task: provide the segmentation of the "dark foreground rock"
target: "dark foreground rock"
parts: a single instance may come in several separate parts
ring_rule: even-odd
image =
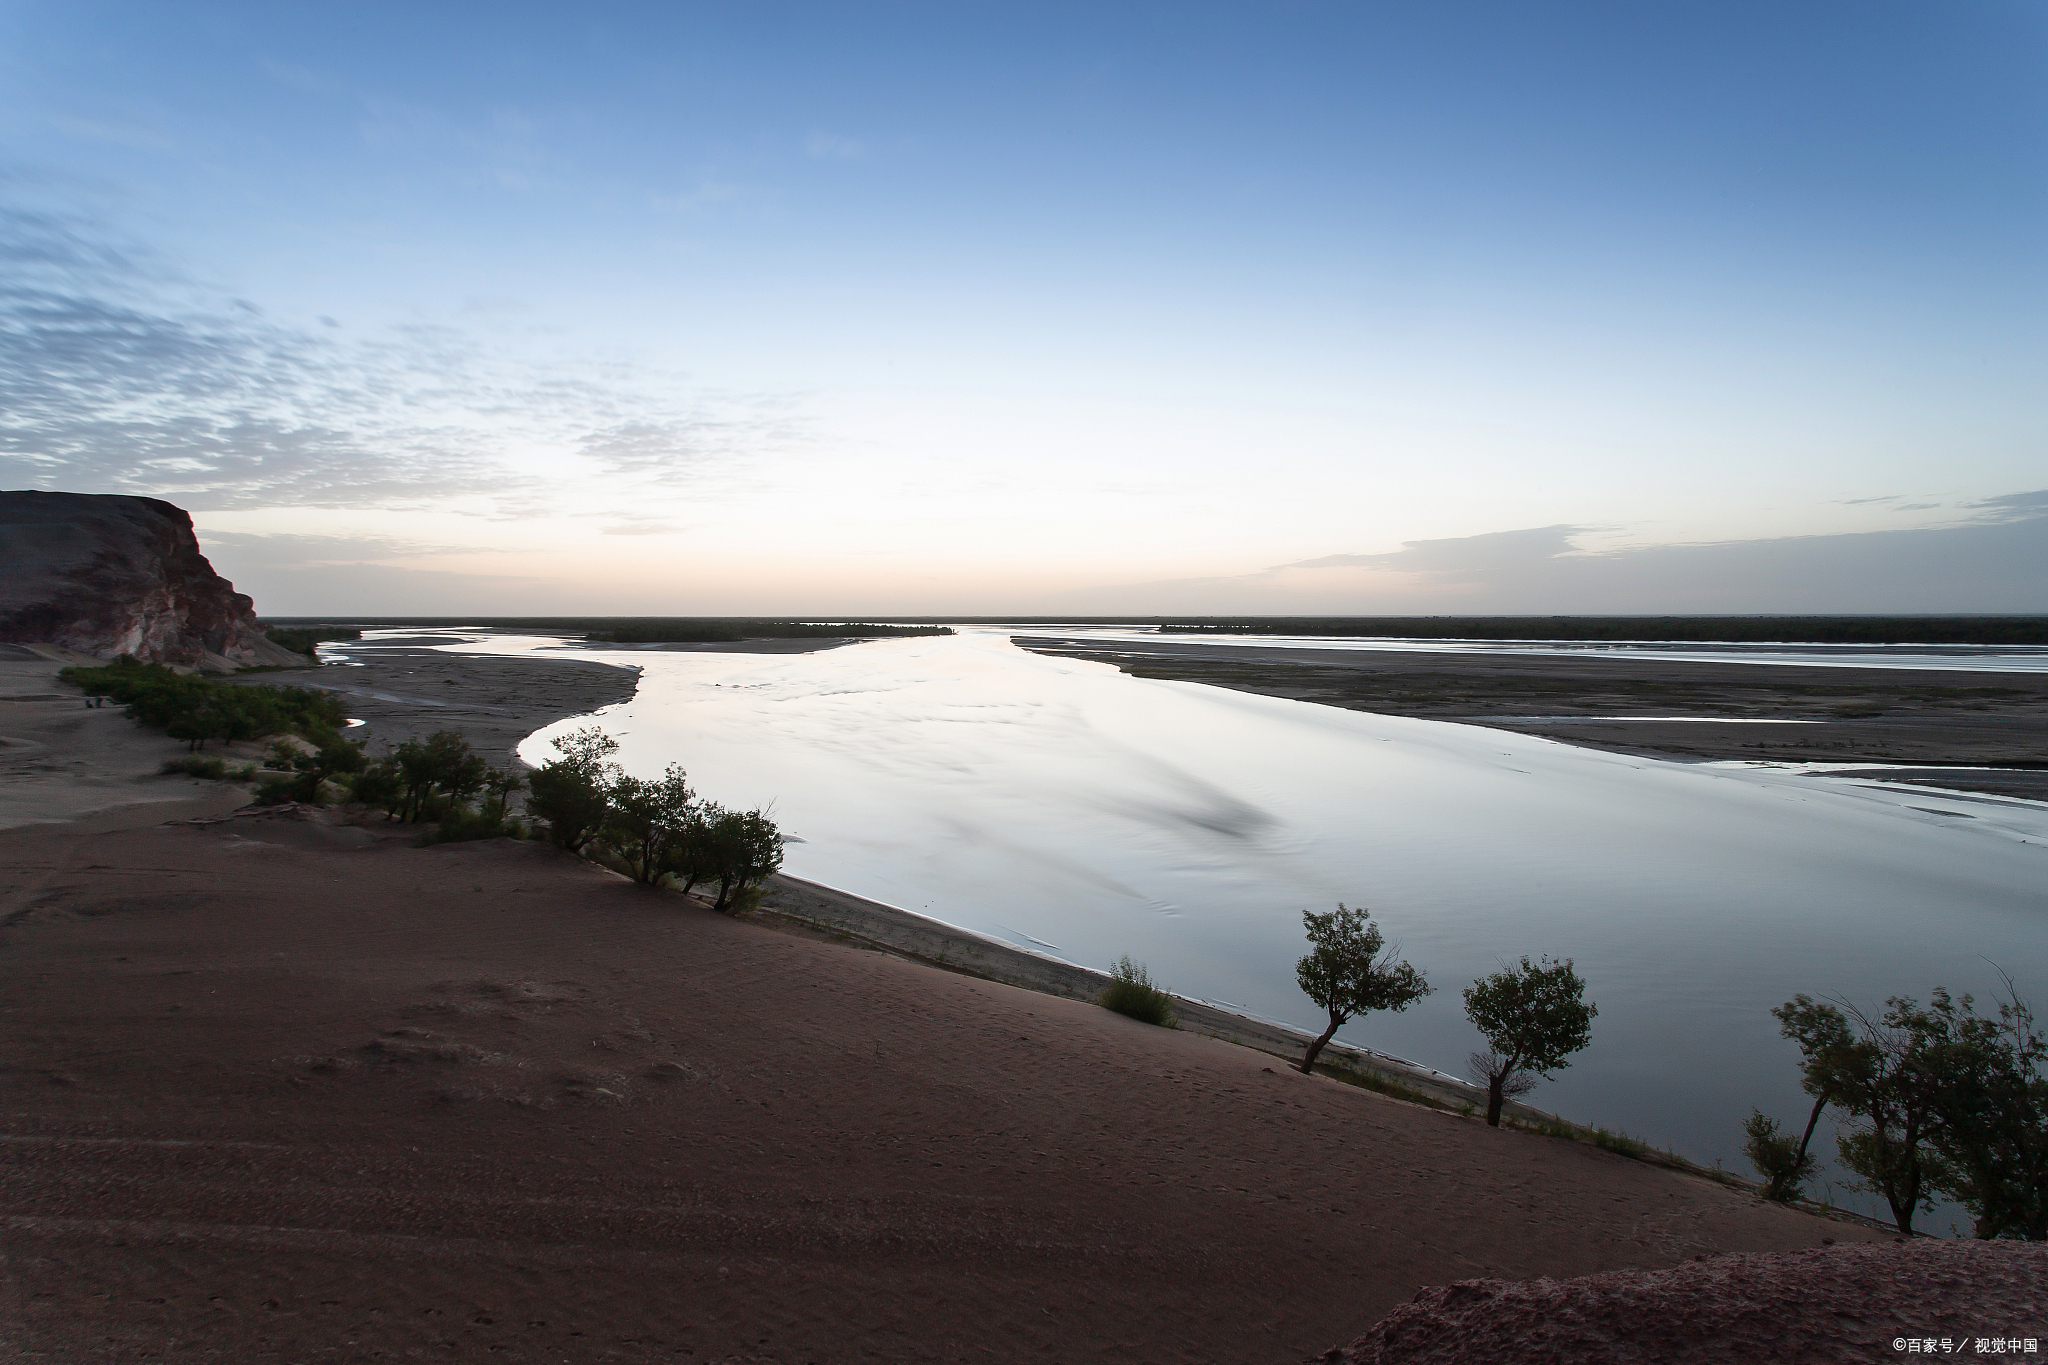
[[[150,498],[27,491],[0,492],[0,617],[0,641],[56,645],[109,660],[125,654],[150,662],[222,669],[264,664],[301,665],[306,661],[268,640],[257,623],[253,601],[218,575],[200,551],[189,514],[169,503]]]
[[[1790,1252],[1724,1255],[1661,1271],[1619,1271],[1566,1280],[1472,1280],[1426,1290],[1355,1341],[1316,1358],[1325,1365],[1460,1365],[1512,1361],[1520,1365],[1645,1365],[1649,1362],[1864,1362],[1904,1354],[2019,1355],[2048,1348],[2048,1246],[1925,1239],[1908,1244],[1842,1245]]]

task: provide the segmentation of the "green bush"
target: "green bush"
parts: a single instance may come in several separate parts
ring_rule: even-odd
[[[1177,1027],[1178,1019],[1171,995],[1153,984],[1144,965],[1134,965],[1126,955],[1111,968],[1111,983],[1100,994],[1097,1001],[1105,1008],[1149,1024],[1170,1028]]]
[[[1765,1178],[1764,1197],[1773,1201],[1788,1202],[1798,1198],[1803,1182],[1812,1174],[1818,1159],[1804,1149],[1794,1135],[1784,1132],[1773,1118],[1754,1109],[1744,1125],[1745,1139],[1744,1152],[1753,1167]]]
[[[241,686],[124,658],[109,666],[64,668],[59,677],[90,694],[107,696],[123,705],[129,718],[187,742],[195,752],[211,739],[226,743],[286,733],[300,734],[318,746],[337,742],[346,717],[344,705],[329,693],[304,688],[263,685]]]

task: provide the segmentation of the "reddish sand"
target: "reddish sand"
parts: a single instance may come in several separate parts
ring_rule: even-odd
[[[1797,1252],[1743,1254],[1700,1260],[1671,1270],[1610,1272],[1592,1277],[1515,1283],[1481,1280],[1432,1289],[1389,1315],[1351,1346],[1326,1353],[1319,1365],[1475,1365],[1506,1360],[1521,1365],[1741,1365],[1746,1362],[1865,1362],[1909,1354],[2033,1355],[2048,1338],[2048,1247],[2032,1244],[1900,1238],[1898,1244],[1820,1247]]]
[[[0,832],[0,1139],[6,1284],[0,1355],[20,1360],[301,1362],[381,1359],[1294,1362],[1348,1340],[1432,1283],[1673,1266],[1702,1253],[1797,1248],[1877,1236],[1579,1144],[1506,1132],[1300,1074],[1249,1050],[868,952],[733,921],[533,844],[412,847],[406,834],[244,818],[217,825],[113,830],[48,825]]]

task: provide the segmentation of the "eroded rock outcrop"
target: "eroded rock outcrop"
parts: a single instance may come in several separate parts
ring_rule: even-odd
[[[1425,1290],[1355,1341],[1318,1358],[1322,1365],[1615,1365],[1874,1361],[1912,1352],[1980,1357],[1976,1343],[1997,1341],[1996,1354],[2012,1354],[2003,1343],[2032,1338],[2038,1351],[2048,1347],[2048,1246],[1919,1238],[1911,1243],[1840,1245],[1795,1252],[1724,1255],[1667,1270],[1614,1272],[1567,1280],[1473,1280]]]
[[[0,499],[0,641],[55,645],[108,660],[126,654],[151,662],[221,669],[261,664],[302,664],[306,661],[268,640],[257,624],[253,601],[216,573],[199,548],[189,514],[169,503],[151,498],[7,490]]]

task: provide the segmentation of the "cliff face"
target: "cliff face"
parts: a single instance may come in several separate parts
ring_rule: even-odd
[[[216,574],[198,547],[189,514],[169,503],[142,497],[13,491],[0,493],[0,641],[54,644],[110,660],[126,653],[144,661],[214,668],[307,662],[265,638],[257,624],[252,600]]]

